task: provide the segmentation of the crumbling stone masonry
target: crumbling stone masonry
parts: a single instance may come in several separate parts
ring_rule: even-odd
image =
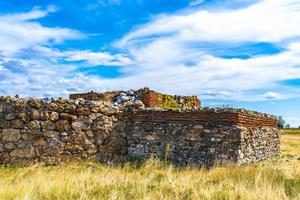
[[[54,99],[50,100],[30,99],[25,99],[10,97],[0,97],[0,165],[27,165],[39,162],[50,164],[57,164],[64,161],[92,158],[102,161],[110,161],[116,159],[139,158],[147,158],[151,156],[163,157],[166,153],[166,148],[170,147],[170,152],[166,155],[172,163],[182,165],[211,166],[215,164],[225,164],[232,163],[245,164],[267,159],[279,155],[280,151],[280,134],[277,128],[277,119],[273,116],[240,109],[214,109],[172,110],[137,107],[129,103],[132,108],[129,112],[121,109],[106,101],[93,101],[81,99]]]
[[[0,99],[0,164],[10,164],[25,165],[37,162],[44,162],[48,164],[56,164],[62,161],[93,157],[102,160],[108,160],[114,158],[122,157],[126,155],[126,137],[124,129],[125,125],[120,116],[120,112],[106,102],[98,102],[79,100],[79,101],[60,99],[47,102],[37,99],[28,100],[6,97]]]
[[[69,98],[75,100],[80,98],[91,101],[103,101],[119,103],[116,98],[118,98],[121,93],[121,97],[132,96],[137,98],[142,101],[145,106],[151,108],[156,107],[169,109],[168,108],[194,109],[198,109],[201,107],[201,103],[199,99],[195,96],[181,96],[175,95],[175,96],[159,93],[149,89],[150,88],[145,88],[135,91],[131,90],[126,92],[124,91],[115,91],[100,93],[93,92],[93,91],[86,93],[71,94]]]
[[[170,146],[170,160],[175,163],[182,165],[200,165],[211,166],[215,164],[225,165],[223,164],[234,163],[245,164],[268,159],[280,154],[280,134],[277,128],[277,123],[276,119],[266,115],[243,110],[225,109],[214,110],[213,108],[208,110],[199,110],[186,112],[172,111],[141,111],[133,114],[128,122],[127,127],[128,155],[131,157],[148,157],[149,155],[160,156],[164,156],[166,147]]]

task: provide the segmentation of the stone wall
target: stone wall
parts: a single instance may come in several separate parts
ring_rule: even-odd
[[[151,156],[168,157],[171,162],[180,165],[201,165],[210,166],[217,164],[238,163],[243,164],[268,159],[279,154],[280,135],[277,126],[277,119],[272,116],[240,109],[200,109],[194,110],[134,109],[129,112],[124,112],[119,108],[105,101],[88,101],[81,99],[74,100],[58,99],[47,100],[31,99],[23,99],[8,97],[0,97],[0,164],[8,164],[25,165],[38,162],[43,162],[49,164],[56,164],[62,161],[92,158],[102,161],[131,158],[147,158]]]
[[[73,100],[80,99],[80,98],[85,100],[92,101],[103,101],[112,102],[115,97],[116,96],[122,91],[111,91],[107,92],[99,93],[92,91],[91,92],[83,93],[70,94],[69,97],[69,98]]]
[[[240,146],[238,154],[238,163],[243,164],[248,164],[250,163],[268,159],[280,155],[280,132],[277,128],[271,127],[261,127],[263,128],[248,127],[242,126],[244,127],[239,127],[241,138]]]
[[[230,163],[237,161],[238,152],[240,143],[239,129],[234,126],[224,126],[216,124],[202,123],[200,124],[196,122],[170,122],[166,123],[162,122],[132,122],[128,127],[132,130],[132,134],[128,135],[128,155],[131,157],[142,158],[146,158],[150,156],[161,157],[166,157],[172,162],[181,165],[200,165],[211,166],[218,162],[223,164]],[[168,146],[170,149],[170,153],[166,153]]]
[[[125,123],[120,119],[120,113],[110,105],[104,102],[78,101],[61,99],[48,102],[36,99],[28,100],[6,97],[0,98],[0,164],[19,164],[24,165],[37,162],[44,162],[50,164],[55,164],[65,160],[71,160],[92,157],[102,160],[125,156],[127,150],[124,132]]]
[[[244,164],[267,159],[279,155],[280,151],[280,134],[277,128],[277,120],[273,117],[243,110],[209,109],[208,111],[200,110],[184,112],[176,111],[141,111],[133,114],[130,121],[127,126],[128,137],[128,155],[137,158],[153,156],[164,157],[166,154],[166,148],[170,147],[170,153],[167,155],[171,162],[181,165],[202,165],[210,167],[216,164],[220,164],[237,163]]]

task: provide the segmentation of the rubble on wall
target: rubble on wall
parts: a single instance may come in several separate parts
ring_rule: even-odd
[[[119,106],[121,104],[123,107],[132,104],[132,102],[136,102],[135,104],[142,104],[146,107],[152,108],[157,107],[155,108],[172,109],[197,109],[201,108],[201,103],[199,99],[195,96],[183,96],[175,95],[175,96],[159,93],[149,89],[150,88],[143,88],[138,90],[118,91],[106,92],[100,93],[92,92],[77,94],[71,94],[69,99],[75,99],[82,98],[88,100],[107,101]]]
[[[138,92],[131,90],[130,90],[126,92],[121,92],[117,95],[114,97],[113,102],[113,106],[117,107],[123,110],[126,108],[143,109],[146,107],[140,99]]]

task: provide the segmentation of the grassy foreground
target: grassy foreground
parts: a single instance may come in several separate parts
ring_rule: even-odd
[[[86,199],[173,199],[218,199],[222,200],[233,199],[241,199],[258,200],[267,199],[274,200],[295,199],[300,200],[300,134],[286,135],[282,135],[282,147],[283,155],[279,158],[270,161],[243,167],[234,166],[226,167],[219,167],[208,171],[194,168],[189,168],[177,169],[171,166],[163,166],[159,161],[151,159],[141,166],[137,167],[128,164],[122,167],[101,165],[97,163],[91,162],[76,163],[53,167],[37,166],[22,168],[0,168],[0,199]]]

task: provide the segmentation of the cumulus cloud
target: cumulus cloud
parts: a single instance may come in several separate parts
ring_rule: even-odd
[[[20,94],[23,96],[35,96],[39,97],[46,96],[50,93],[56,96],[65,96],[64,89],[66,88],[60,87],[59,80],[67,78],[66,75],[75,76],[74,71],[76,67],[70,65],[56,64],[44,60],[36,59],[24,60],[16,58],[4,58],[3,61],[0,61],[0,77],[1,93],[4,93],[6,95],[11,95]],[[1,73],[1,65],[3,70]]]
[[[281,99],[282,97],[281,98],[282,95],[276,92],[266,92],[264,95],[265,98],[268,99],[272,100],[273,99],[278,100],[276,99]]]
[[[79,39],[85,36],[78,31],[66,28],[61,28],[57,27],[53,28],[46,27],[34,21],[35,20],[44,17],[50,13],[56,11],[56,7],[50,6],[46,10],[42,10],[39,8],[35,8],[29,12],[4,15],[0,15],[0,50],[3,55],[10,56],[22,49],[32,47],[46,45],[50,43],[59,43],[65,40],[70,39]]]
[[[203,10],[182,14],[164,15],[135,30],[128,34],[120,41],[119,45],[125,45],[131,43],[143,42],[152,37],[170,37],[170,35],[175,37],[177,41],[218,41],[237,42],[254,41],[277,42],[299,36],[300,34],[300,28],[298,25],[300,18],[300,2],[297,0],[263,0],[244,8],[229,10],[225,10],[217,12]]]
[[[129,69],[136,73],[132,76],[114,80],[112,84],[116,83],[131,86],[130,82],[148,85],[166,92],[204,94],[208,90],[218,95],[218,97],[237,100],[260,100],[279,97],[271,94],[266,95],[266,91],[272,90],[276,92],[284,89],[290,92],[280,98],[290,98],[298,95],[293,88],[285,88],[279,82],[286,80],[300,78],[300,64],[299,43],[295,37],[300,37],[300,28],[296,25],[300,20],[300,2],[295,0],[262,0],[247,7],[235,9],[222,10],[216,12],[205,10],[194,10],[187,12],[168,15],[159,15],[148,23],[138,27],[124,36],[115,45],[120,48],[126,49],[135,62]],[[285,50],[274,55],[256,55],[246,59],[238,58],[224,58],[215,56],[201,49],[202,42],[211,42],[217,45],[221,43],[233,43],[237,45],[249,42],[267,42],[281,45]],[[228,91],[224,96],[218,91]]]
[[[46,27],[35,21],[51,13],[57,11],[56,6],[48,6],[45,10],[37,7],[28,12],[3,15],[0,16],[0,75],[1,93],[7,95],[14,95],[17,93],[27,96],[42,96],[51,91],[56,91],[58,96],[62,93],[53,88],[58,88],[58,79],[64,78],[67,74],[71,75],[76,67],[62,64],[58,65],[58,61],[52,56],[62,53],[48,47],[56,43],[62,42],[69,39],[78,39],[84,37],[84,35],[77,31],[72,29],[55,27],[55,28]]]
[[[56,27],[54,28],[41,25],[37,20],[48,15],[52,12],[59,10],[54,6],[49,6],[44,10],[37,7],[28,12],[4,15],[0,15],[0,82],[1,86],[0,90],[1,94],[10,95],[20,94],[23,96],[51,96],[55,97],[62,96],[66,96],[70,93],[80,90],[86,90],[93,87],[94,81],[87,81],[96,79],[100,82],[100,78],[89,78],[80,73],[80,67],[84,67],[100,65],[115,66],[129,65],[132,61],[126,55],[120,54],[111,54],[107,52],[95,52],[87,50],[75,50],[71,51],[55,48],[55,44],[68,40],[80,39],[86,36],[78,31],[66,28]],[[78,61],[83,61],[80,65],[72,63]],[[96,86],[98,90],[102,88]]]

